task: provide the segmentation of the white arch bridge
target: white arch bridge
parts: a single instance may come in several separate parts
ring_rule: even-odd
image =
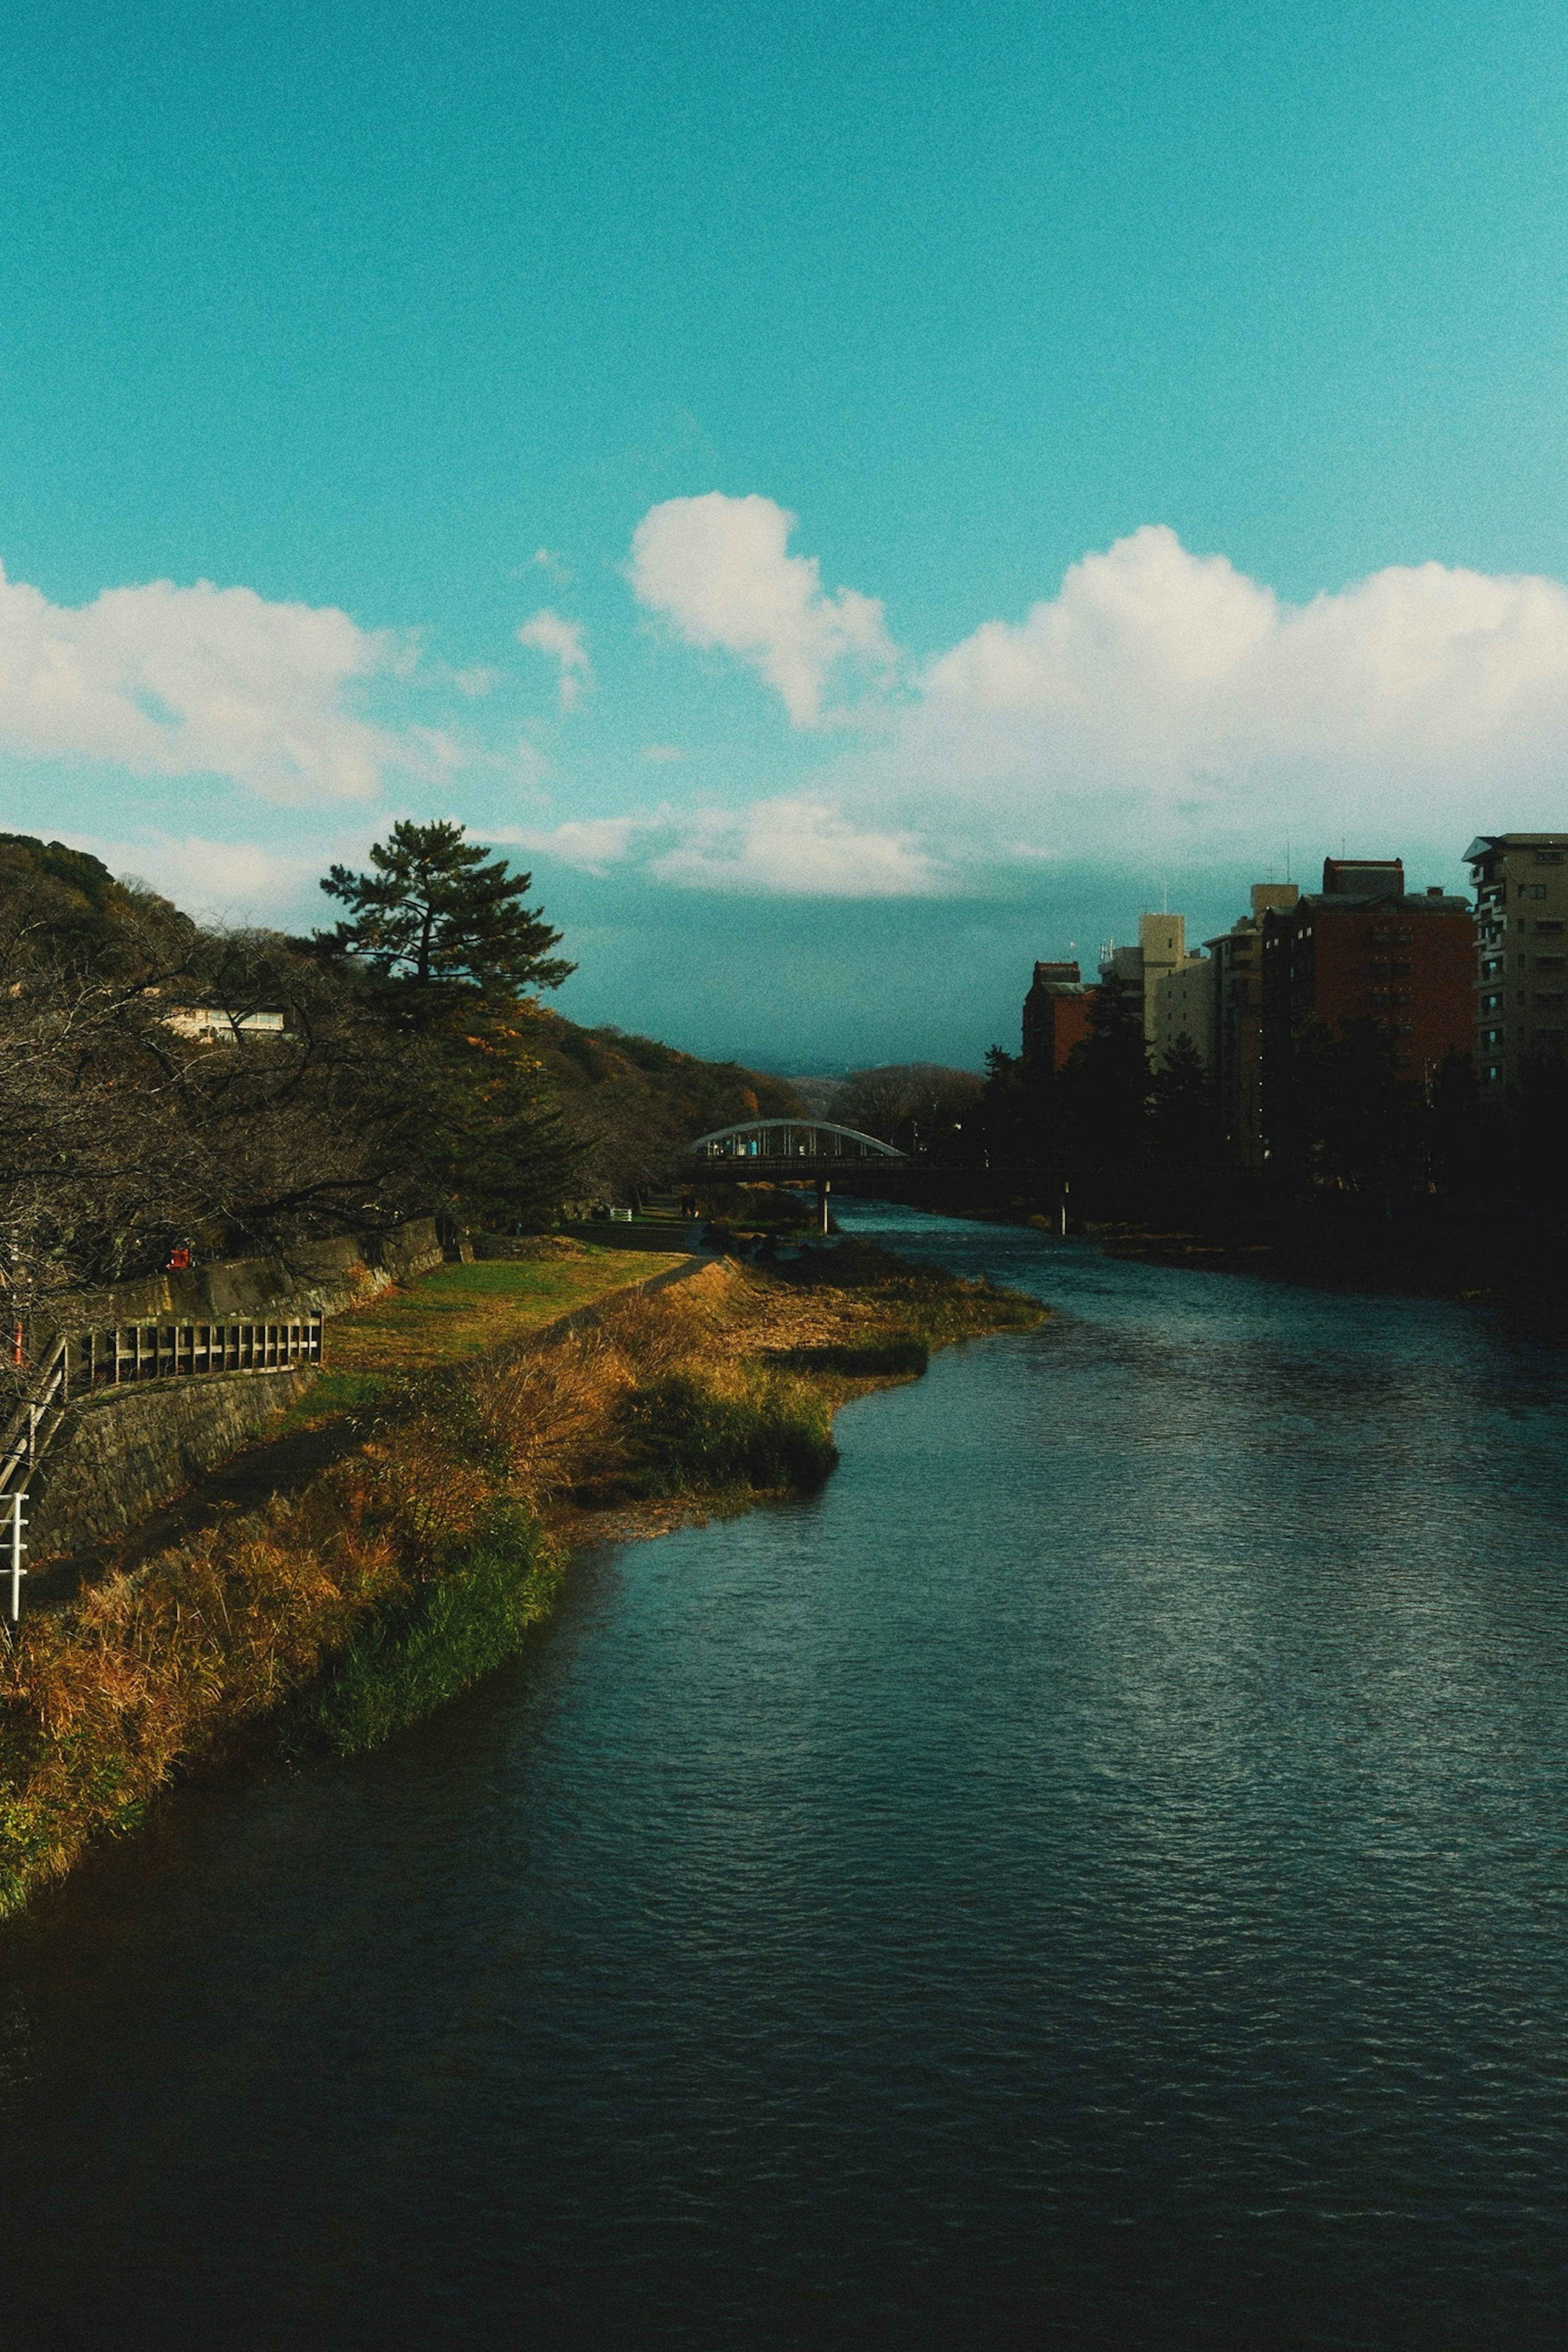
[[[827,1197],[832,1189],[884,1190],[890,1176],[910,1170],[909,1157],[873,1136],[816,1118],[758,1118],[713,1131],[687,1145],[684,1157],[688,1181],[764,1181],[815,1184],[818,1196],[820,1230],[827,1232]]]
[[[760,1118],[711,1131],[686,1146],[684,1160],[707,1174],[733,1181],[828,1181],[860,1173],[884,1173],[909,1166],[907,1156],[879,1139],[830,1122],[806,1118]]]

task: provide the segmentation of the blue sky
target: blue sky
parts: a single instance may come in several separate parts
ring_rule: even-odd
[[[1340,848],[1407,856],[1415,882],[1451,880],[1471,832],[1568,820],[1567,18],[1547,6],[865,5],[372,5],[107,9],[58,0],[12,12],[0,112],[0,824],[73,838],[204,908],[293,924],[324,916],[312,877],[403,814],[457,814],[527,862],[581,965],[563,1009],[795,1068],[927,1054],[966,1062],[1014,1031],[1029,959],[1125,935],[1162,897],[1212,931],[1241,908],[1246,883]]]

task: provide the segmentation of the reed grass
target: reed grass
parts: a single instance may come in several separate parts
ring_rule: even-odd
[[[345,1754],[365,1749],[427,1714],[498,1667],[519,1649],[529,1630],[550,1612],[563,1569],[564,1551],[525,1509],[503,1503],[447,1573],[432,1577],[362,1627],[299,1711],[293,1746],[305,1735]]]
[[[759,1373],[742,1388],[729,1390],[691,1372],[675,1371],[635,1388],[620,1405],[616,1424],[625,1465],[606,1482],[608,1492],[629,1500],[707,1493],[724,1499],[742,1492],[814,1491],[823,1485],[838,1459],[827,1400],[798,1380],[773,1372]]]
[[[340,1406],[354,1410],[363,1442],[300,1494],[216,1526],[30,1620],[0,1647],[0,1913],[16,1909],[33,1887],[65,1874],[92,1838],[129,1828],[179,1774],[230,1752],[243,1734],[353,1751],[416,1719],[502,1662],[549,1609],[563,1570],[563,1548],[545,1522],[555,1507],[675,1496],[725,1497],[819,1486],[833,1466],[832,1404],[858,1381],[907,1376],[924,1368],[927,1339],[1031,1318],[1039,1311],[973,1285],[949,1286],[885,1263],[822,1252],[835,1263],[805,1269],[813,1297],[736,1276],[742,1304],[694,1297],[696,1286],[611,1297],[592,1328],[513,1339],[473,1360],[402,1374],[392,1387],[370,1366],[342,1368]]]

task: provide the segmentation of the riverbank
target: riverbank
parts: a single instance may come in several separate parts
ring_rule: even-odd
[[[512,1652],[552,1605],[574,1544],[631,1535],[821,1483],[835,1463],[832,1415],[849,1395],[918,1374],[931,1346],[1039,1319],[1037,1302],[906,1265],[853,1242],[764,1272],[719,1260],[657,1295],[626,1291],[542,1330],[396,1370],[366,1361],[320,1385],[300,1412],[351,1437],[352,1448],[298,1492],[221,1518],[27,1622],[0,1658],[0,1910],[16,1908],[35,1885],[63,1874],[94,1838],[131,1828],[175,1779],[256,1749],[348,1752],[368,1746],[467,1686]]]

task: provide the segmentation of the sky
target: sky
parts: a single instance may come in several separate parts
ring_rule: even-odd
[[[493,0],[122,6],[17,0],[0,94],[0,827],[68,839],[213,918],[303,928],[331,919],[316,880],[405,817],[457,817],[525,868],[578,966],[561,1009],[789,1072],[917,1057],[974,1066],[991,1042],[1013,1046],[1033,958],[1097,954],[1161,905],[1208,937],[1244,912],[1249,880],[1314,877],[1325,854],[1404,855],[1412,886],[1458,885],[1474,833],[1568,824],[1568,15],[1519,0],[1211,5],[612,0],[569,9]]]

